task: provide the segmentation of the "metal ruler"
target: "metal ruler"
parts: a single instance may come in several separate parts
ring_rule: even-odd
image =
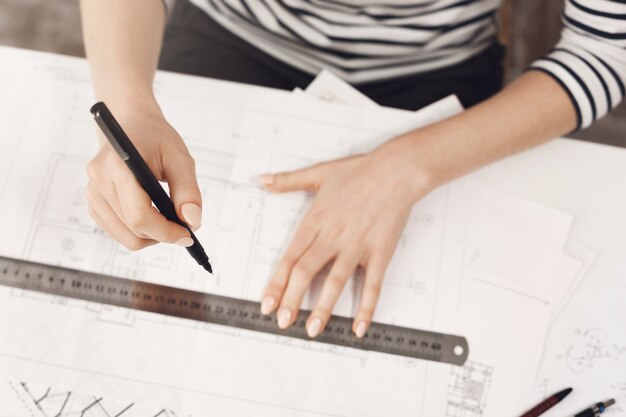
[[[300,339],[310,340],[306,333],[305,323],[310,311],[301,310],[294,324],[286,330],[278,329],[274,315],[266,316],[260,314],[260,303],[177,288],[170,287],[15,259],[0,256],[0,285],[139,310],[210,323]],[[458,365],[463,365],[469,354],[467,340],[463,337],[372,322],[367,334],[360,340],[352,333],[352,318],[332,316],[325,330],[313,340],[318,342],[395,355]]]

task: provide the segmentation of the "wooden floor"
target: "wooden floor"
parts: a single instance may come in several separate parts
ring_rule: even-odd
[[[0,0],[0,45],[7,45],[84,57],[84,51],[82,43],[78,0]],[[531,62],[542,55],[552,47],[558,38],[560,29],[560,14],[563,8],[563,0],[505,0],[502,21],[502,36],[508,47],[507,62],[507,79],[512,79],[521,72]],[[618,146],[626,147],[626,104],[622,104],[609,115],[587,130],[570,135],[581,139]]]

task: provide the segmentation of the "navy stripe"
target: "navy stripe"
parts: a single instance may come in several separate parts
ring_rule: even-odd
[[[346,4],[339,0],[321,0],[324,2],[333,5],[345,8],[349,8],[356,9],[354,8],[372,7],[391,8],[402,9],[421,8],[425,8],[435,4],[440,0],[435,0],[418,5],[413,4],[401,5],[399,4],[391,6],[383,2],[376,4],[359,5],[354,5]]]
[[[454,60],[454,53],[470,55],[470,51],[479,50],[495,41],[492,35],[497,28],[497,6],[502,0],[274,0],[240,0],[240,4],[225,0],[190,0],[196,4],[206,2],[207,13],[219,17],[224,26],[284,62],[312,74],[322,66],[342,72],[348,82],[368,82],[443,68],[449,60]],[[574,45],[557,48],[561,58],[550,55],[544,59],[563,69],[556,71],[577,82],[589,102],[589,115],[582,95],[574,96],[571,91],[579,92],[569,80],[559,82],[576,103],[580,126],[603,115],[598,111],[613,108],[621,98],[626,97],[626,69],[619,64],[626,59],[626,7],[626,0],[602,0],[615,7],[601,7],[602,1],[578,0],[565,0],[568,6],[563,14],[566,35],[571,35]],[[266,25],[252,11],[256,5],[257,1],[267,9],[268,18],[274,18]]]
[[[368,17],[383,21],[385,20],[402,19],[407,19],[417,17],[426,16],[447,10],[459,7],[466,6],[481,0],[463,0],[452,4],[442,7],[425,11],[419,11],[413,14],[394,15],[388,14],[373,14],[369,13],[365,10],[353,10],[349,13],[354,16],[359,16],[359,15]],[[304,12],[309,14],[313,13],[308,11],[300,6],[286,4],[284,0],[277,0],[286,8],[295,9],[299,12]],[[314,15],[323,20],[327,20],[323,16],[316,14]],[[336,13],[336,9],[331,9]],[[324,6],[317,6],[321,8]],[[331,10],[326,8],[325,10]]]
[[[614,78],[620,90],[620,91],[622,98],[626,95],[626,88],[623,82],[619,76],[614,69],[610,66],[603,60],[596,55],[591,52],[589,53],[596,58],[612,75]]]
[[[563,48],[555,48],[554,51],[561,51],[569,54],[579,59],[587,65],[592,71],[596,76],[600,82],[603,88],[607,100],[608,108],[611,109],[613,107],[609,89],[607,84],[603,77],[593,65],[585,59],[579,55],[567,49]]]
[[[551,72],[541,67],[532,66],[527,69],[539,71],[549,76],[559,84],[567,94],[575,110],[577,119],[577,125],[575,130],[579,130],[582,125],[582,114],[580,108],[576,99],[573,94],[569,88],[561,79]]]
[[[419,30],[430,31],[441,33],[445,33],[485,20],[494,16],[497,12],[497,10],[490,10],[469,19],[452,24],[444,25],[418,25],[410,24],[394,26],[388,26],[391,28],[406,28]],[[332,36],[325,33],[328,38],[356,42],[382,43],[389,44],[412,45],[423,45],[423,43],[418,43],[404,42],[400,39],[392,41],[385,41],[378,39],[373,39],[361,38],[357,39],[349,38],[344,38],[336,36]],[[296,14],[310,16],[334,25],[338,24],[328,20],[310,12],[297,10]],[[374,28],[377,27],[373,25],[343,24],[342,22],[341,26],[351,28],[365,28],[370,27]],[[306,23],[303,19],[301,23],[305,24]]]
[[[591,93],[588,87],[580,77],[580,76],[573,71],[570,67],[558,60],[552,57],[548,56],[543,58],[544,60],[552,62],[560,66],[566,70],[580,85],[588,99],[591,107],[592,113],[592,120],[596,120],[596,109],[595,102]]]
[[[609,39],[617,40],[621,40],[626,39],[626,33],[613,33],[605,32],[595,28],[582,23],[570,17],[564,12],[563,16],[566,21],[572,25],[578,28],[595,35],[601,37]]]
[[[622,20],[626,20],[626,14],[618,14],[610,13],[589,8],[579,3],[575,0],[569,0],[570,5],[571,4],[580,10],[593,15],[610,18],[618,19]]]
[[[435,61],[440,59],[440,57],[431,57],[421,58],[417,57],[413,60],[407,61],[400,64],[393,63],[377,64],[370,64],[369,68],[376,69],[396,68],[400,65],[409,65],[424,64]],[[355,58],[362,58],[367,59],[372,57],[355,54],[346,53],[332,49],[324,47],[315,46],[315,49],[344,59]],[[220,3],[232,13],[244,21],[253,26],[262,30],[263,26],[258,26],[258,22],[243,15],[237,10],[227,3]],[[322,56],[316,56],[311,60],[318,60],[324,65],[330,67],[336,66],[346,72],[356,72],[360,69],[346,67],[338,63],[333,62]],[[309,43],[289,27],[285,25],[282,21],[278,20],[279,26],[286,30],[302,42]],[[494,37],[480,42],[478,46],[484,45],[484,49],[498,41]],[[275,36],[286,42],[294,43],[294,39],[288,38],[280,34],[272,32],[272,36]],[[210,4],[217,8],[214,2],[219,0],[208,0]],[[254,16],[252,12],[244,2],[242,2],[250,14]],[[456,47],[462,45],[450,45],[450,47]],[[267,10],[274,15],[272,9]],[[295,43],[294,46],[302,46]],[[446,48],[447,46],[441,47]]]

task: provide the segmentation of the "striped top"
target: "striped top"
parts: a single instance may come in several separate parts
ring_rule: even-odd
[[[495,43],[498,29],[497,12],[503,0],[189,0],[207,13],[226,29],[277,59],[313,75],[325,67],[352,84],[389,79],[444,68],[467,60]],[[626,0],[566,0],[566,7],[562,18],[564,25],[561,40],[548,55],[532,64],[529,68],[542,71],[554,78],[568,93],[576,109],[579,129],[586,127],[615,107],[624,98],[626,79]]]

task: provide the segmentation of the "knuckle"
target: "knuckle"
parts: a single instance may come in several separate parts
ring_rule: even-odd
[[[92,206],[96,200],[96,197],[97,193],[95,185],[90,181],[85,189],[85,197],[89,205]]]
[[[280,294],[285,291],[284,290],[286,287],[286,282],[285,282],[281,280],[276,280],[269,283],[266,289],[266,293],[274,295],[275,294]]]
[[[318,317],[320,317],[324,322],[332,313],[332,308],[325,305],[321,306],[316,307],[313,314]]]
[[[345,275],[333,273],[329,275],[328,276],[326,280],[327,285],[329,285],[335,289],[339,290],[343,288],[348,278],[346,275]]]
[[[144,230],[146,226],[147,220],[146,216],[138,210],[134,210],[125,216],[127,224],[132,230],[139,231]]]
[[[141,239],[137,237],[129,237],[124,239],[120,243],[127,249],[131,251],[137,251],[144,248],[144,247],[148,245]]]
[[[375,307],[363,306],[362,306],[359,311],[359,316],[364,319],[368,321],[370,321],[373,316],[375,311]]]
[[[295,279],[304,279],[310,275],[314,274],[313,273],[312,269],[309,264],[305,261],[301,260],[297,262],[293,268],[292,275]]]
[[[355,268],[351,268],[345,265],[339,265],[335,264],[333,267],[333,270],[331,275],[335,276],[345,281],[346,280],[351,276]]]
[[[289,185],[291,179],[291,175],[288,173],[279,173],[274,175],[273,184],[271,185],[278,186],[285,186]]]
[[[100,176],[99,165],[96,159],[93,159],[87,164],[86,169],[87,174],[90,179],[95,181],[95,180],[99,179]]]
[[[288,251],[284,254],[280,264],[280,267],[284,268],[288,268],[292,266],[297,261],[297,257],[292,253]]]
[[[311,211],[308,216],[309,224],[314,225],[324,224],[324,220],[327,214],[325,210],[321,209],[317,209]]]
[[[97,222],[97,215],[95,211],[91,205],[87,207],[88,213],[88,214],[91,218],[92,219]]]
[[[366,282],[364,287],[364,291],[369,293],[375,297],[376,298],[378,298],[381,292],[382,288],[382,284],[378,282]]]

